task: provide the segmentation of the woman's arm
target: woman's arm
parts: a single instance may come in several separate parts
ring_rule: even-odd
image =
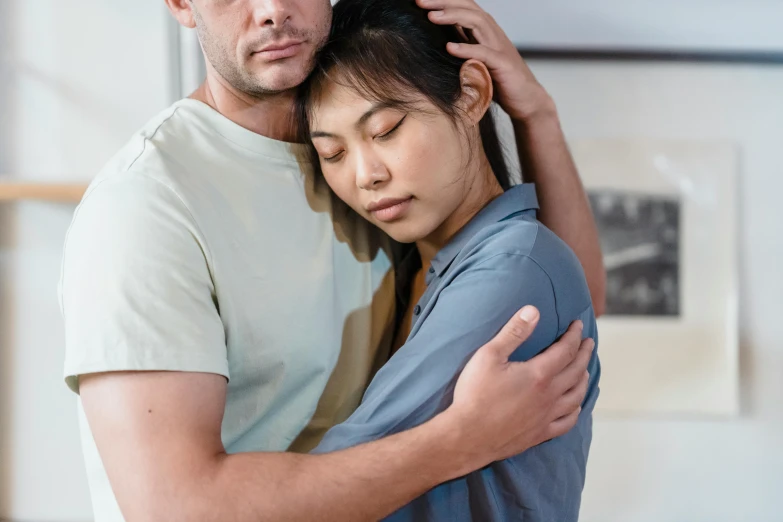
[[[448,48],[450,53],[459,58],[480,60],[486,64],[493,78],[498,102],[514,123],[518,151],[525,181],[536,183],[541,207],[540,220],[568,244],[579,258],[586,275],[596,315],[601,315],[605,307],[605,290],[606,278],[597,231],[585,192],[563,135],[554,102],[535,77],[510,40],[493,18],[472,0],[416,0],[420,7],[431,10],[430,18],[435,24],[456,25],[464,29],[471,43],[450,43]]]

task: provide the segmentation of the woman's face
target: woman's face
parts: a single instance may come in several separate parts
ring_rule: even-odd
[[[415,111],[407,111],[388,107],[366,99],[348,87],[329,82],[325,87],[313,112],[311,134],[325,179],[337,196],[351,206],[354,210],[398,241],[408,243],[423,239],[438,231],[466,200],[472,184],[465,171],[469,153],[469,141],[450,118],[422,96]]]

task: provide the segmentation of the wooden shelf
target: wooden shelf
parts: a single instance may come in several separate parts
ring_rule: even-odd
[[[33,200],[68,203],[76,203],[80,202],[87,188],[87,184],[63,184],[8,182],[0,182],[0,202],[4,202],[24,200]]]

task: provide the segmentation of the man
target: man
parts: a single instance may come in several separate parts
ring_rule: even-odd
[[[84,447],[96,521],[126,520],[378,520],[434,486],[563,434],[574,425],[586,388],[585,370],[592,349],[577,325],[546,352],[526,363],[509,363],[507,358],[537,324],[537,311],[527,308],[475,355],[460,377],[452,405],[443,413],[414,429],[343,451],[322,455],[296,454],[313,447],[325,430],[346,418],[357,405],[372,373],[386,359],[394,325],[394,287],[390,259],[381,240],[360,220],[341,213],[301,162],[290,121],[292,91],[309,73],[313,54],[328,34],[331,6],[327,0],[167,0],[168,7],[182,24],[196,28],[207,59],[208,79],[189,99],[178,102],[149,123],[98,175],[75,215],[66,243],[61,289],[67,348],[66,380],[81,395]],[[478,44],[452,49],[487,62],[497,83],[500,102],[513,117],[528,180],[538,183],[543,221],[570,244],[585,266],[599,310],[602,292],[600,254],[587,202],[565,145],[551,100],[533,78],[505,36],[471,0],[448,0],[429,6],[437,23],[453,23],[470,29]]]

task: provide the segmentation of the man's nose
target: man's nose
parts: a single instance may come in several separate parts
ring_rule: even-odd
[[[254,20],[257,25],[276,27],[282,27],[291,17],[293,9],[292,0],[253,0],[253,14]]]

